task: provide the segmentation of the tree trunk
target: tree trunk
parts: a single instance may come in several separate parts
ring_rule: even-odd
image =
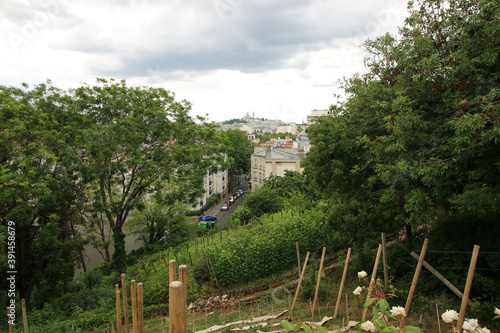
[[[125,235],[121,229],[122,228],[115,228],[113,234],[114,252],[111,259],[111,266],[114,271],[121,274],[126,272],[126,260],[125,239]]]
[[[407,224],[405,227],[406,235],[406,243],[409,245],[411,245],[413,240],[412,237],[412,228],[411,226]]]

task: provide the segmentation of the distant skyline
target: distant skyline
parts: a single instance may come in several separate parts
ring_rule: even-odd
[[[96,78],[126,79],[129,85],[144,85],[162,87],[174,92],[178,100],[185,99],[192,103],[192,115],[208,115],[209,120],[220,121],[244,117],[247,112],[258,118],[277,119],[287,122],[302,122],[312,109],[326,109],[335,102],[334,93],[339,93],[338,80],[365,71],[363,59],[366,55],[361,45],[364,41],[386,33],[396,34],[407,16],[406,1],[360,0],[354,2],[346,0],[196,0],[189,1],[171,0],[87,0],[10,0],[0,2],[0,84],[18,86],[23,82],[33,85],[50,79],[55,86],[65,89],[79,87],[83,82],[94,84]]]

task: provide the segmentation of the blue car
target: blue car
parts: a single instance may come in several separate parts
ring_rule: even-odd
[[[213,216],[204,215],[200,217],[200,220],[199,225],[207,228],[210,229],[214,227],[217,221],[217,217]]]

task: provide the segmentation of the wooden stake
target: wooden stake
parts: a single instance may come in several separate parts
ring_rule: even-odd
[[[151,261],[151,263],[155,272],[156,274],[157,272],[157,270],[156,269],[153,261]]]
[[[22,313],[23,321],[23,325],[24,333],[28,333],[29,332],[28,327],[27,315],[25,299],[24,298],[22,299],[21,300]]]
[[[131,291],[132,311],[132,327],[133,333],[138,333],[137,330],[137,308],[136,295],[137,297],[136,288],[136,282],[137,281],[133,280],[131,282]]]
[[[170,260],[169,263],[169,282],[172,282],[176,280],[176,261],[174,260]]]
[[[182,282],[178,281],[174,281],[169,283],[169,333],[185,333],[185,330],[183,332],[183,327],[185,328],[185,324],[182,323],[182,313],[184,308],[182,305],[183,300],[182,291]]]
[[[185,265],[180,265],[179,268],[179,279],[182,284],[182,303],[183,309],[181,314],[182,316],[182,324],[186,325],[186,319],[187,301],[187,266]],[[185,332],[186,330],[186,326],[181,329]]]
[[[212,270],[213,275],[218,289],[220,289],[220,287],[218,283],[218,281],[216,277],[212,262],[211,261],[210,257],[206,257],[208,258],[208,261]]]
[[[8,323],[8,325],[9,333],[14,333],[14,326],[11,322],[11,311],[8,307],[7,309]],[[13,312],[12,314],[14,314]]]
[[[320,286],[321,276],[323,269],[324,262],[326,251],[326,247],[323,247],[322,255],[321,259],[320,266],[318,273],[317,283],[315,293],[312,310],[312,314],[314,317],[314,313],[317,305],[319,290]]]
[[[346,294],[346,319],[348,323],[349,321],[349,312],[348,299],[348,295]]]
[[[466,284],[464,292],[464,296],[462,300],[460,312],[458,321],[457,326],[459,333],[462,329],[462,325],[464,320],[467,307],[467,301],[469,298],[471,288],[475,269],[479,252],[480,246],[476,245],[475,244],[468,272]]]
[[[386,239],[386,235],[387,234],[383,233],[381,235],[382,241],[383,255],[383,259],[384,279],[384,286],[387,291],[389,287],[389,278],[387,260],[387,252]]]
[[[424,260],[423,262],[423,266],[439,279],[442,282],[461,299],[463,299],[463,293],[457,288],[448,280],[435,269]],[[410,255],[418,261],[419,257],[416,253],[412,251]],[[471,300],[468,300],[468,305],[472,307],[473,303]]]
[[[417,266],[412,283],[408,296],[405,308],[406,317],[403,318],[406,318],[409,314],[409,312],[414,292],[415,292],[416,287],[425,256],[429,240],[425,238],[422,248]]]
[[[117,331],[120,333],[122,333],[122,325],[121,310],[120,297],[120,293],[118,284],[115,285],[116,301],[116,309],[117,327]]]
[[[436,302],[436,311],[437,317],[438,327],[439,333],[441,333],[440,320],[440,315],[438,305]]]
[[[126,281],[125,274],[121,274],[121,279],[123,295],[123,300],[124,316],[125,332],[128,333],[129,333],[129,324],[128,309],[127,290],[126,285]]]
[[[298,267],[299,279],[301,275],[301,266],[300,268],[301,264],[300,255],[299,242],[296,242],[297,257],[298,261]]]
[[[138,327],[139,333],[144,333],[144,325],[143,306],[143,283],[138,283]]]
[[[382,245],[380,244],[378,248],[378,249],[373,269],[369,287],[368,290],[366,299],[368,300],[371,296],[372,290],[376,280],[377,271],[380,260],[382,249]],[[361,322],[365,321],[367,316],[368,308],[365,308],[362,315],[362,319]]]
[[[345,282],[351,254],[351,248],[348,248],[347,256],[345,262],[344,269],[340,286],[338,295],[335,309],[333,319],[337,318],[339,308],[342,296],[344,286]]]
[[[306,269],[310,254],[308,251],[305,260],[304,265],[302,269],[301,274],[297,288],[292,305],[291,309],[291,313],[292,312],[295,306],[300,290],[304,275]]]

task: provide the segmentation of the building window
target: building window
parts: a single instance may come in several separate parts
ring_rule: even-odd
[[[257,166],[257,159],[254,159],[254,166]]]
[[[257,180],[257,173],[258,172],[254,171],[254,180]]]

